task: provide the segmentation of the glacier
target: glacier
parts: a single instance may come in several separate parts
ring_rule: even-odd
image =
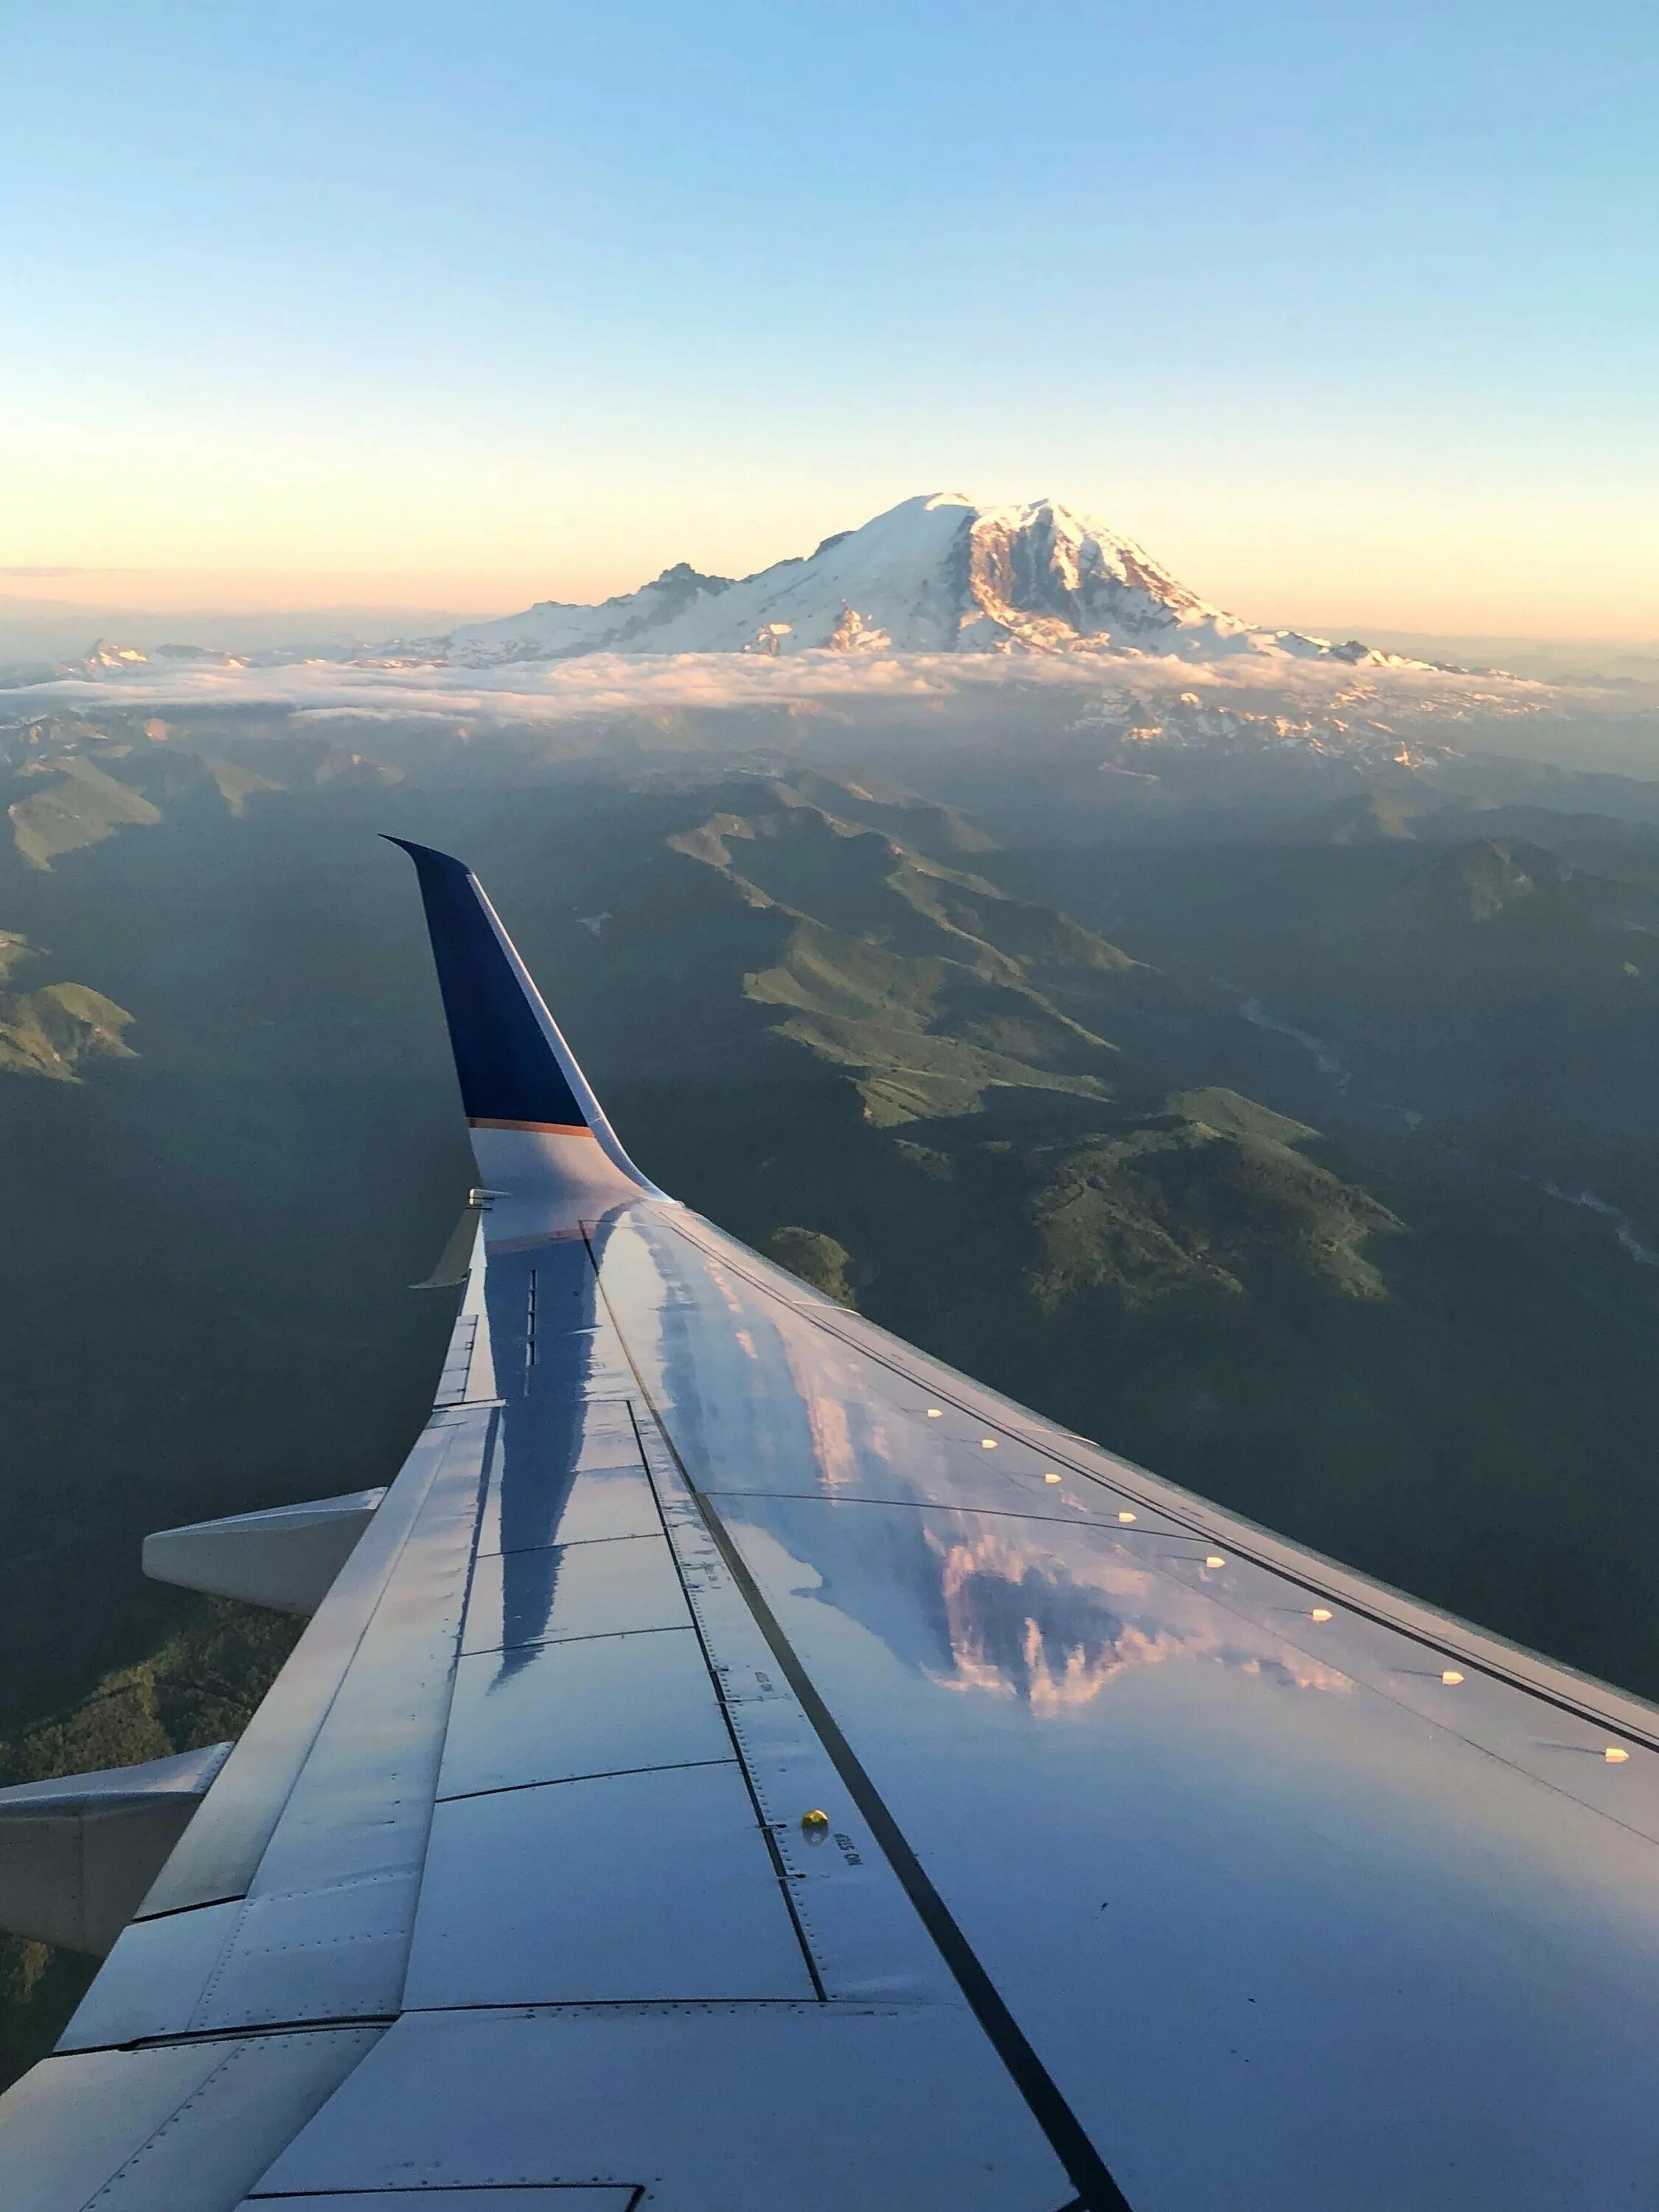
[[[444,639],[419,641],[433,657],[468,666],[602,654],[753,653],[778,658],[811,652],[1149,655],[1202,661],[1256,655],[1360,664],[1413,665],[1364,647],[1254,626],[1199,598],[1129,538],[1052,499],[985,507],[957,493],[911,497],[855,529],[826,538],[810,556],[784,560],[741,580],[704,574],[682,562],[638,590],[592,605],[544,601],[512,617],[462,625]]]

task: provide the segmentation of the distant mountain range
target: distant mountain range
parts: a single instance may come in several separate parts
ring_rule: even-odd
[[[638,590],[592,605],[547,601],[507,618],[464,625],[421,648],[465,665],[564,659],[587,653],[747,653],[781,656],[811,651],[1148,654],[1205,660],[1249,654],[1401,665],[1419,665],[1370,648],[1255,626],[1202,600],[1130,538],[1048,498],[1018,506],[981,507],[957,494],[912,497],[856,529],[826,538],[809,557],[784,560],[742,580],[705,574],[682,562]]]

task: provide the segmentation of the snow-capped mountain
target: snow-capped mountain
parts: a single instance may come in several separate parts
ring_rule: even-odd
[[[786,560],[740,580],[703,574],[681,563],[637,591],[592,606],[544,601],[517,616],[462,626],[442,642],[443,658],[470,664],[563,659],[596,652],[634,653],[851,652],[1138,653],[1206,659],[1243,653],[1376,662],[1391,657],[1296,634],[1258,629],[1199,599],[1129,538],[1051,500],[984,508],[956,494],[908,499],[857,529],[826,539],[810,557]]]

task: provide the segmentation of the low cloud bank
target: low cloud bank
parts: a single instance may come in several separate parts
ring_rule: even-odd
[[[505,724],[679,709],[775,708],[800,702],[830,708],[980,700],[1012,688],[1082,695],[1128,691],[1158,696],[1185,691],[1219,701],[1255,692],[1292,696],[1325,712],[1364,701],[1371,711],[1528,713],[1555,703],[1590,703],[1571,688],[1513,676],[1261,659],[1205,665],[1173,659],[1110,655],[1023,656],[894,654],[859,656],[825,651],[777,659],[737,654],[592,655],[553,663],[519,663],[483,669],[426,664],[386,665],[316,661],[249,668],[154,662],[98,676],[64,678],[0,691],[0,714],[139,708],[149,712],[283,708],[303,716],[477,718]]]

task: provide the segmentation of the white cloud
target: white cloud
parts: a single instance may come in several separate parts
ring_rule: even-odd
[[[1127,689],[1154,696],[1183,691],[1237,700],[1242,693],[1291,695],[1313,709],[1339,711],[1346,702],[1364,699],[1372,710],[1527,713],[1576,696],[1534,679],[1242,656],[1213,665],[1130,656],[853,655],[822,651],[775,659],[740,654],[592,655],[555,663],[517,663],[482,669],[432,664],[392,666],[319,661],[252,667],[153,662],[101,677],[66,678],[0,692],[0,714],[136,708],[155,713],[268,708],[319,716],[473,718],[516,723],[687,708],[771,708],[801,702],[831,710],[878,703],[922,705],[1023,689],[1079,697]],[[1606,694],[1584,693],[1580,702],[1610,704]]]

